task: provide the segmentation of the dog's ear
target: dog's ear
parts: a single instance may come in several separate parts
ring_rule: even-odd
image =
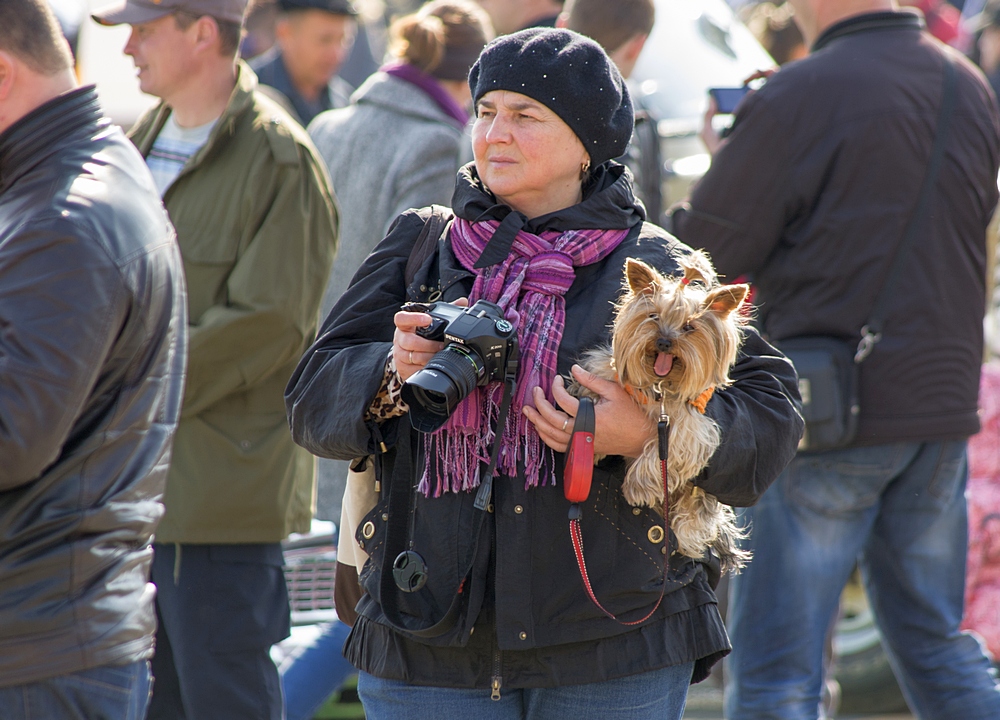
[[[745,284],[723,285],[708,293],[704,302],[704,307],[722,318],[727,317],[731,312],[739,307],[745,299],[749,291],[749,286]]]
[[[632,258],[627,258],[625,268],[625,277],[630,290],[636,295],[646,292],[654,292],[656,283],[659,279],[658,273],[652,268],[643,262]]]

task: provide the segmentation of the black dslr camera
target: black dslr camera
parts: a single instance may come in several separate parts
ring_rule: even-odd
[[[404,309],[411,312],[425,312],[432,317],[431,325],[415,330],[419,336],[448,343],[426,365],[407,380],[402,389],[402,398],[408,404],[411,423],[414,428],[425,433],[433,432],[443,425],[454,409],[475,387],[504,379],[516,373],[519,357],[515,328],[505,319],[498,305],[481,300],[471,307],[465,308],[443,302],[405,305]]]

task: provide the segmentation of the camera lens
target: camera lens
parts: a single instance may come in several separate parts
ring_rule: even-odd
[[[409,405],[411,423],[415,429],[425,432],[432,432],[442,425],[460,401],[466,397],[476,386],[484,371],[483,362],[475,352],[461,345],[450,344],[434,356],[426,366],[408,379],[402,388],[402,398]]]

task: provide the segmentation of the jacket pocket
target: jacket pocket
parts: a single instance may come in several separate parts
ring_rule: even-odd
[[[208,308],[214,305],[225,305],[228,301],[226,284],[239,257],[239,238],[231,230],[215,224],[200,225],[179,221],[175,226],[183,260],[189,298],[189,314],[192,324],[196,324]]]

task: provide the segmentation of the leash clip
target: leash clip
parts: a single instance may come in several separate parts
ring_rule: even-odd
[[[660,411],[659,422],[669,424],[669,417],[666,411],[665,402],[665,394],[662,388],[662,381],[658,381],[653,387],[654,398],[660,403]]]

